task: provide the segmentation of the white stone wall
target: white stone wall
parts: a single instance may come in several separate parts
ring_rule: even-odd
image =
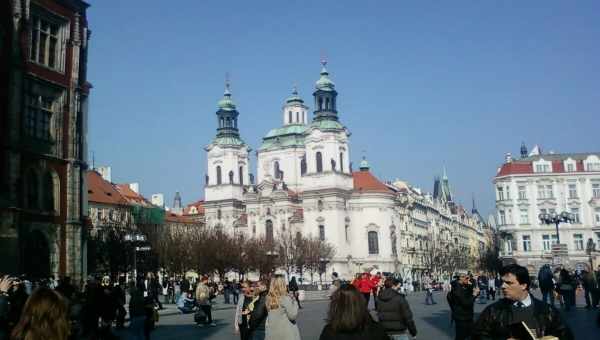
[[[298,191],[302,190],[301,181],[301,160],[305,153],[305,148],[286,148],[282,149],[269,151],[262,151],[258,153],[257,183],[261,183],[269,177],[271,178],[275,178],[274,169],[275,161],[279,162],[279,169],[284,172],[284,181],[291,190]]]
[[[503,255],[513,257],[519,262],[532,265],[537,268],[541,263],[552,263],[551,253],[549,247],[544,248],[543,235],[548,235],[551,248],[552,236],[556,234],[555,225],[545,225],[540,222],[538,216],[542,211],[560,213],[564,211],[571,212],[575,209],[579,209],[579,217],[580,223],[561,223],[559,229],[560,241],[568,246],[569,256],[576,262],[587,262],[587,256],[585,250],[588,239],[592,238],[598,247],[600,243],[600,223],[596,222],[596,209],[600,209],[600,199],[593,197],[592,186],[595,182],[600,184],[600,173],[586,172],[576,172],[572,173],[541,173],[505,176],[494,180],[494,189],[496,193],[496,213],[499,224],[499,230],[512,234],[513,244],[509,245],[506,240],[503,244]],[[575,234],[582,235],[583,249],[577,251],[575,241]],[[526,252],[524,248],[523,236],[529,236],[531,249]],[[576,197],[570,197],[569,185],[575,185],[577,193]],[[545,194],[539,195],[538,186],[544,186]],[[524,187],[525,198],[519,195],[519,187]],[[548,186],[551,186],[552,196],[546,199]],[[573,162],[565,160],[565,166]],[[543,162],[534,162],[534,166]],[[512,247],[512,255],[509,253]],[[510,196],[506,195],[509,190]]]
[[[211,144],[207,148],[208,153],[207,162],[207,173],[209,177],[208,185],[205,186],[205,200],[210,201],[232,199],[242,200],[243,196],[243,188],[240,184],[239,175],[239,168],[243,166],[243,185],[249,185],[249,162],[248,155],[249,149],[247,146],[233,147],[223,147]],[[217,167],[221,166],[221,185],[217,185]],[[229,171],[233,171],[233,185],[229,182]]]

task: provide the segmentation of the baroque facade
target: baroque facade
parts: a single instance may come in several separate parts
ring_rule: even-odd
[[[568,253],[566,266],[583,268],[587,267],[591,256],[596,257],[597,253],[588,254],[586,250],[589,241],[600,247],[600,153],[543,154],[537,146],[529,155],[526,148],[523,144],[520,159],[514,159],[508,153],[504,162],[493,180],[496,197],[497,226],[503,237],[502,258],[509,260],[514,260],[535,270],[544,264],[553,264],[552,246],[560,239],[560,243],[566,245]],[[539,218],[539,214],[560,214],[566,212],[573,214],[575,221],[568,223],[561,223],[559,227],[559,237],[557,237],[555,225],[542,224]]]
[[[418,275],[425,270],[423,255],[429,241],[442,230],[447,230],[449,242],[466,247],[474,245],[478,248],[483,237],[483,224],[452,201],[446,176],[439,184],[439,197],[428,196],[404,183],[383,183],[371,173],[368,162],[363,158],[358,171],[354,171],[350,162],[350,131],[342,124],[338,110],[337,91],[323,61],[320,76],[314,87],[314,115],[309,121],[308,107],[295,88],[281,109],[282,126],[268,131],[257,151],[257,176],[255,182],[249,170],[251,147],[241,138],[238,123],[238,113],[228,83],[223,98],[218,102],[217,121],[217,135],[207,147],[207,174],[205,180],[205,219],[207,227],[220,228],[233,233],[244,233],[249,236],[273,239],[287,232],[318,237],[334,246],[336,255],[329,261],[328,272],[335,271],[348,278],[358,271],[376,269],[383,272],[405,272],[407,276]]]
[[[88,4],[80,0],[8,0],[0,4],[0,68],[2,92],[0,99],[0,133],[2,146],[0,154],[0,256],[5,260],[0,262],[0,272],[19,274],[24,273],[33,278],[68,275],[79,281],[84,274],[84,264],[82,260],[82,249],[85,238],[86,204],[85,176],[87,147],[87,103],[91,86],[86,78],[89,33],[86,15]]]

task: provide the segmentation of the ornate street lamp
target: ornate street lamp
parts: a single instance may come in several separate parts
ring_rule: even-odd
[[[586,254],[588,255],[590,264],[590,272],[593,273],[593,264],[592,255],[596,250],[596,245],[593,240],[592,238],[589,238],[586,245]]]
[[[549,214],[547,213],[540,213],[538,217],[541,223],[550,225],[551,224],[555,224],[556,228],[557,244],[560,244],[559,229],[559,224],[562,222],[575,222],[575,215],[568,212],[564,211],[558,215],[554,212]]]

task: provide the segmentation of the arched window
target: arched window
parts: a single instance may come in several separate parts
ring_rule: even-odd
[[[344,173],[344,168],[343,157],[344,157],[343,153],[340,153],[339,160],[340,168],[340,172]]]
[[[266,223],[266,232],[265,234],[267,242],[273,242],[273,223],[271,220],[267,220]]]
[[[323,211],[324,207],[323,201],[322,200],[318,200],[317,205],[318,211]]]
[[[39,182],[37,174],[32,168],[28,172],[26,182],[27,180],[27,192],[26,199],[27,207],[31,209],[35,209],[39,208]]]
[[[280,162],[276,161],[274,163],[274,178],[279,179],[280,177],[280,170],[279,163]]]
[[[219,166],[216,167],[216,171],[217,183],[215,184],[219,185],[222,184],[222,178],[221,167]]]
[[[237,118],[234,118],[233,120],[234,128],[238,129],[237,128]]]
[[[319,225],[319,238],[321,241],[325,241],[325,226],[323,225]]]
[[[296,112],[296,122],[299,123],[300,123],[300,121],[299,112]]]
[[[378,244],[378,233],[375,231],[369,231],[368,234],[368,248],[369,254],[377,254],[379,253]]]
[[[289,111],[288,114],[288,122],[291,124],[293,122],[293,118],[292,111]]]
[[[318,97],[318,109],[321,110],[323,109],[323,99],[322,97]]]
[[[325,101],[325,109],[327,110],[329,109],[329,105],[330,103],[329,98],[326,98]]]
[[[222,128],[224,127],[224,118],[220,118],[219,123],[219,127]]]
[[[228,175],[229,175],[229,184],[233,184],[234,182],[233,183],[234,176],[234,172],[232,171],[230,171]]]
[[[321,173],[323,171],[322,156],[321,152],[317,152],[316,155],[316,171],[317,173]]]
[[[54,212],[58,214],[60,209],[60,181],[58,176],[54,171],[49,171],[44,175],[43,194],[43,204],[44,210]]]
[[[232,118],[228,117],[226,119],[226,127],[231,127],[231,119]]]
[[[244,176],[243,172],[243,168],[241,165],[239,168],[239,183],[240,185],[244,185],[244,181],[243,180]]]
[[[217,212],[217,219],[221,219],[222,217],[222,213],[221,209],[218,209]]]
[[[395,228],[395,226],[391,226],[390,229],[390,237],[391,243],[392,255],[396,256],[398,255],[397,250],[397,244],[396,246],[397,238]]]
[[[347,223],[345,226],[345,240],[348,244],[350,242],[349,233],[349,229],[350,227]]]
[[[306,174],[307,170],[306,158],[303,156],[301,159],[300,165],[301,169],[301,175],[302,175]]]

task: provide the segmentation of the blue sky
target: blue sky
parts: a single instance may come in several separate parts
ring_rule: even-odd
[[[559,152],[600,151],[599,127],[600,119],[600,2],[594,1],[269,1],[229,1],[91,0],[88,16],[91,33],[88,80],[94,85],[90,102],[89,143],[96,165],[111,165],[114,182],[139,182],[143,195],[162,192],[171,206],[175,191],[181,191],[184,203],[202,198],[206,159],[204,148],[216,134],[216,104],[223,94],[225,72],[230,72],[233,97],[240,113],[239,124],[243,139],[255,150],[268,130],[281,125],[281,105],[295,82],[305,102],[312,105],[312,93],[320,68],[320,55],[324,52],[329,61],[328,68],[338,91],[338,110],[341,121],[351,130],[351,157],[355,165],[365,153],[375,174],[383,180],[400,178],[431,192],[434,178],[446,166],[454,195],[469,208],[473,193],[483,214],[494,210],[492,179],[506,152],[517,155],[521,141]]]

